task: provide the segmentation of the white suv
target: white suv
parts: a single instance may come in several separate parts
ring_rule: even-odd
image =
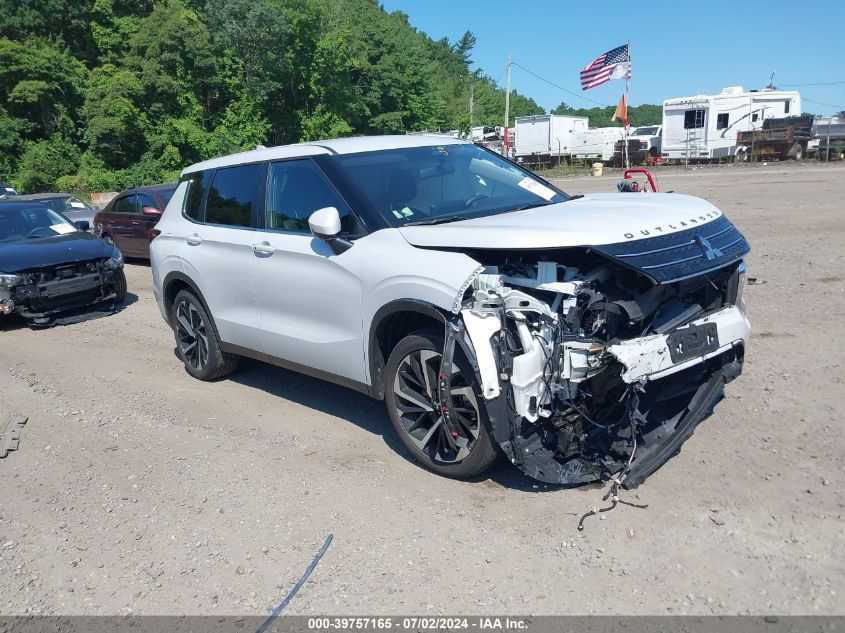
[[[675,194],[613,193],[573,197],[497,155],[458,139],[418,136],[387,136],[327,141],[257,150],[203,162],[187,168],[155,231],[151,254],[156,301],[175,333],[178,351],[190,375],[212,381],[233,372],[241,356],[253,357],[345,385],[385,400],[390,418],[405,446],[425,467],[451,477],[471,477],[488,468],[501,453],[530,476],[549,483],[578,484],[616,476],[633,488],[672,455],[722,396],[724,384],[740,373],[749,326],[741,299],[747,241],[719,210],[701,199]]]

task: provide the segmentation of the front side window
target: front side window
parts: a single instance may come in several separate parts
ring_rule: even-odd
[[[725,129],[729,127],[729,113],[721,113],[717,115],[717,130]]]
[[[260,170],[260,165],[255,164],[218,169],[215,173],[207,198],[205,217],[206,223],[245,227],[252,227],[252,209],[254,197],[258,186]]]
[[[437,146],[401,148],[343,155],[332,157],[347,182],[391,226],[437,223],[495,214],[565,201],[567,196],[511,162],[471,144],[450,144]]]
[[[692,129],[704,127],[704,109],[696,109],[694,110],[689,110],[685,111],[684,122],[684,129]]]
[[[138,198],[138,202],[141,209],[149,207],[154,209],[158,209],[158,204],[155,199],[150,196],[146,194],[139,194]]]
[[[309,233],[308,217],[315,211],[327,207],[334,207],[338,210],[344,232],[349,232],[350,210],[344,201],[325,179],[310,159],[304,159],[272,163],[269,168],[266,201],[266,226],[270,229]]]

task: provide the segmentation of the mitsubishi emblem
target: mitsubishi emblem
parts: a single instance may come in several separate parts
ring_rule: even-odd
[[[701,236],[695,236],[695,241],[701,248],[707,261],[710,261],[723,255],[722,251],[715,247],[705,238]]]

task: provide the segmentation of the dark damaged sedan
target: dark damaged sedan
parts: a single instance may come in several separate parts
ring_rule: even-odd
[[[87,222],[73,223],[62,215],[41,204],[29,202],[6,202],[0,206],[0,315],[17,314],[36,326],[49,325],[59,320],[123,302],[127,291],[122,254],[115,246],[87,232]]]

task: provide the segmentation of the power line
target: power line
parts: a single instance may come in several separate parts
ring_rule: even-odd
[[[512,65],[517,66],[534,77],[557,88],[562,91],[573,96],[604,107],[612,107],[607,104],[599,102],[569,90],[551,81],[540,76],[516,62],[512,62]]]
[[[845,80],[841,81],[824,82],[808,83],[786,83],[778,82],[779,85],[784,86],[790,87],[813,86],[819,86],[838,85],[845,84]]]
[[[813,100],[802,96],[802,100],[818,105],[822,105],[822,106],[834,108],[845,111],[845,106],[829,104]]]

